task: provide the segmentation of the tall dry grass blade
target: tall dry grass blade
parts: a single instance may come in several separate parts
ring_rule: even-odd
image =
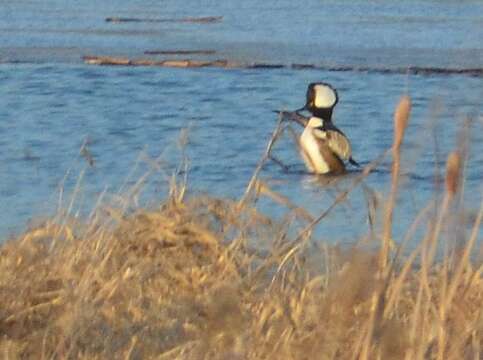
[[[422,268],[427,269],[430,268],[436,252],[438,240],[439,239],[442,227],[446,219],[448,211],[454,196],[458,190],[461,173],[461,155],[455,151],[448,156],[445,179],[446,183],[446,192],[439,210],[439,213],[437,217],[432,236],[430,238],[428,245],[428,255],[425,259],[426,265]]]
[[[482,202],[477,218],[475,221],[470,238],[466,244],[461,257],[454,272],[452,279],[449,285],[449,288],[446,299],[444,299],[446,308],[450,306],[456,294],[456,292],[462,280],[464,269],[469,267],[470,263],[470,255],[478,236],[479,231],[483,216],[483,202]]]
[[[396,108],[394,115],[394,137],[393,148],[399,149],[402,143],[403,137],[408,124],[412,105],[409,95],[404,95],[400,100]]]
[[[59,184],[59,193],[57,203],[57,215],[59,215],[63,212],[64,208],[64,200],[65,184],[72,170],[73,169],[68,169]]]
[[[396,303],[398,299],[402,294],[402,289],[405,281],[411,269],[420,249],[418,248],[411,253],[405,262],[400,272],[391,285],[392,285],[391,291],[388,298],[387,303],[384,310],[384,317],[388,318]]]
[[[95,160],[93,155],[89,148],[90,140],[87,136],[83,142],[79,151],[79,154],[85,159],[87,163],[90,167],[94,167],[95,165]]]
[[[446,172],[445,184],[446,182],[446,190],[450,198],[453,198],[457,191],[459,187],[460,182],[461,166],[461,155],[456,151],[454,151],[449,154],[447,161]]]
[[[359,356],[359,360],[367,360],[371,358],[371,350],[374,346],[374,342],[373,340],[376,324],[376,319],[380,301],[380,293],[376,290],[373,294],[371,300],[371,305],[370,309],[371,309],[369,318],[366,323],[367,327],[365,330],[366,333],[362,344],[362,348],[361,352]]]
[[[393,159],[391,178],[391,189],[387,203],[383,224],[382,245],[379,255],[379,272],[378,277],[381,282],[375,289],[372,298],[371,312],[367,326],[367,334],[363,344],[360,359],[368,359],[370,355],[370,350],[374,342],[374,334],[379,331],[382,325],[385,306],[385,300],[390,278],[391,268],[388,272],[386,268],[388,261],[390,246],[393,245],[392,232],[393,213],[397,197],[400,171],[400,148],[409,119],[411,107],[411,101],[409,95],[404,95],[400,100],[396,108],[394,116],[394,137],[392,149]]]
[[[239,202],[239,206],[241,207],[245,205],[255,186],[256,185],[256,181],[267,160],[270,159],[271,152],[273,147],[283,132],[284,127],[283,126],[284,119],[280,114],[279,116],[278,123],[268,143],[265,151],[262,157],[258,163],[256,168],[248,184],[244,194],[242,198],[241,198]]]
[[[425,287],[428,294],[428,298],[430,298],[430,293],[429,276],[436,253],[438,242],[440,238],[443,225],[446,222],[449,208],[455,195],[458,190],[460,180],[461,164],[461,156],[456,152],[452,152],[448,157],[446,169],[446,191],[433,229],[425,245],[425,255],[422,260],[422,276],[424,277],[426,285]],[[448,286],[447,282],[448,262],[447,256],[445,256],[440,273],[442,277],[441,280],[440,292],[442,297],[438,305],[437,311],[438,317],[437,342],[437,358],[441,360],[445,358],[448,334],[447,333],[446,324],[449,310],[447,301],[448,297]]]
[[[394,137],[392,149],[393,157],[393,161],[391,175],[391,188],[386,207],[383,223],[382,245],[380,257],[380,266],[383,270],[386,266],[390,248],[393,244],[392,235],[392,227],[394,207],[397,199],[397,192],[399,183],[400,169],[400,149],[405,131],[409,121],[411,106],[411,100],[408,95],[404,95],[400,100],[396,108],[394,115]]]
[[[262,194],[270,198],[277,203],[286,207],[292,211],[300,218],[308,222],[310,222],[314,220],[313,216],[304,208],[298,206],[294,204],[286,197],[270,188],[264,181],[258,180],[256,183],[257,194]]]
[[[332,204],[323,212],[302,230],[294,241],[296,242],[305,236],[309,232],[332,211],[334,207],[341,203],[347,198],[348,194],[356,188],[384,159],[389,151],[385,151],[369,164],[365,166],[361,173],[353,180],[351,184],[345,191],[339,192]]]

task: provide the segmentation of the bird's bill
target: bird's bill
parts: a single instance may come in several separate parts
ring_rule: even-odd
[[[307,104],[302,107],[293,111],[296,113],[306,110],[307,110]]]

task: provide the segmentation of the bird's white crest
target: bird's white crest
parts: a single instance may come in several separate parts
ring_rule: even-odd
[[[314,102],[315,107],[320,108],[327,108],[331,107],[336,103],[337,99],[337,97],[333,89],[328,86],[319,84],[314,86],[315,97]]]
[[[309,122],[307,124],[308,127],[315,128],[322,127],[323,125],[323,119],[316,117],[311,117],[309,120]]]

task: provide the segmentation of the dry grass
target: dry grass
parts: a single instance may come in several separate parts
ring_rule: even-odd
[[[257,178],[260,169],[270,157],[270,149],[281,130],[281,121],[244,196],[240,201],[204,197],[186,198],[184,187],[174,184],[169,197],[155,209],[140,209],[130,213],[114,208],[100,207],[94,216],[83,222],[66,217],[48,222],[4,244],[0,249],[0,353],[3,358],[173,359],[481,359],[483,332],[483,267],[475,262],[475,247],[483,213],[478,211],[470,236],[452,239],[446,225],[458,220],[461,157],[456,151],[448,159],[445,193],[440,203],[434,203],[434,212],[422,211],[414,226],[426,226],[427,230],[416,249],[408,254],[401,248],[390,250],[392,211],[396,204],[399,170],[399,149],[410,112],[403,113],[397,110],[392,187],[386,203],[387,208],[380,252],[375,253],[355,248],[344,250],[310,242],[311,229],[326,215],[313,219],[301,209],[277,194]],[[252,202],[258,196],[268,196],[292,210],[307,226],[294,235],[289,224],[277,224],[257,211]],[[357,187],[375,164],[371,164],[353,182]],[[331,209],[345,199],[346,193],[337,197]],[[435,252],[445,247],[445,255],[439,259]]]

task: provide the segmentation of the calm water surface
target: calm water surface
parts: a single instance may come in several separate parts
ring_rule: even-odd
[[[245,70],[97,67],[81,64],[80,56],[88,53],[139,56],[147,49],[213,48],[223,57],[287,63],[298,62],[383,66],[407,66],[411,65],[473,67],[483,67],[483,6],[481,2],[443,2],[309,1],[303,7],[288,1],[254,2],[178,2],[120,1],[113,5],[86,1],[80,5],[73,1],[23,1],[9,2],[0,0],[0,63],[0,121],[0,237],[22,230],[29,219],[47,216],[55,211],[61,186],[70,192],[85,169],[77,204],[91,206],[104,190],[112,194],[133,183],[151,167],[148,158],[160,157],[164,169],[150,176],[141,200],[150,203],[163,196],[169,176],[178,166],[181,155],[177,141],[181,129],[189,128],[190,187],[193,191],[237,198],[242,194],[277,122],[273,109],[292,109],[303,105],[307,83],[319,80],[329,81],[338,89],[341,98],[335,113],[335,122],[352,140],[355,158],[365,165],[390,146],[392,135],[392,112],[399,97],[407,88],[413,99],[413,114],[405,142],[403,198],[396,214],[398,239],[424,204],[433,197],[435,163],[443,166],[446,155],[455,145],[458,132],[467,118],[471,118],[471,158],[466,170],[465,191],[469,210],[478,208],[481,202],[483,165],[482,78],[463,76],[416,76],[286,69],[268,70],[261,69]],[[288,173],[271,163],[261,175],[271,186],[316,216],[330,206],[339,190],[349,186],[355,172],[329,186],[306,174],[290,138],[286,137],[276,147],[275,156],[291,167]],[[367,232],[367,208],[363,191],[358,189],[319,226],[318,238],[349,243]],[[208,25],[164,23],[110,24],[103,21],[108,16],[162,18],[223,15],[223,23]],[[381,192],[387,190],[389,176],[387,162],[367,179],[366,186]],[[96,165],[90,168],[78,152],[86,139]],[[267,212],[281,218],[284,211],[265,200],[260,206]]]

